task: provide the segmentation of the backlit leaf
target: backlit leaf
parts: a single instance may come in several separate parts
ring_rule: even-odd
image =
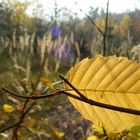
[[[67,78],[71,83],[73,85],[84,95],[88,98],[102,103],[131,109],[135,109],[140,110],[140,64],[138,64],[125,58],[112,56],[113,57],[106,57],[98,56],[93,59],[85,59],[75,66],[71,68],[67,74]],[[140,125],[140,116],[136,115],[129,114],[102,108],[100,107],[92,106],[88,104],[69,97],[70,102],[74,105],[85,118],[91,121],[97,125],[102,126],[106,129],[111,131],[116,132],[120,131],[124,129],[129,129],[134,126]],[[66,88],[70,93],[77,95],[68,85]]]

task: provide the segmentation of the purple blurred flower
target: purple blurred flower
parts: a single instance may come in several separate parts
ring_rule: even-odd
[[[53,37],[59,37],[57,36],[61,35],[61,29],[57,26],[55,26],[51,29],[51,33]]]

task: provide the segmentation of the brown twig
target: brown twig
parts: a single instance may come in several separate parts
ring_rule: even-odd
[[[37,88],[40,81],[41,76],[42,77],[45,64],[46,60],[47,52],[47,47],[45,47],[45,51],[44,54],[45,54],[43,58],[43,60],[41,64],[40,71],[37,81],[35,85],[35,88]]]
[[[0,133],[2,133],[12,128],[17,126],[18,125],[22,122],[24,118],[30,110],[35,104],[35,102],[34,102],[28,107],[29,108],[25,110],[27,111],[24,111],[19,120],[19,121],[16,122],[0,130]]]
[[[8,126],[7,126],[0,130],[0,133],[2,133],[10,129],[15,127],[15,125],[16,127],[19,122],[18,121],[14,123]]]
[[[13,140],[15,138],[15,140],[17,140],[18,139],[18,135],[17,134],[18,129],[23,121],[23,120],[27,112],[25,110],[28,103],[29,103],[29,99],[26,99],[25,103],[24,103],[24,106],[21,113],[21,115],[19,120],[15,128],[13,135]],[[25,111],[25,112],[24,112]]]
[[[88,104],[104,108],[117,111],[123,112],[131,114],[140,115],[140,110],[138,110],[126,108],[116,106],[102,103],[89,99],[88,98],[83,95],[81,96],[80,97],[73,94],[68,93],[70,92],[65,91],[61,91],[62,93],[68,96],[84,102],[88,103]],[[75,88],[62,74],[60,77],[63,81],[64,78],[64,82],[67,84],[79,95],[79,92],[80,94],[81,95],[82,93],[81,94],[79,90],[78,92],[78,89]],[[82,97],[84,96],[84,98]]]
[[[80,7],[79,9],[89,20],[96,29],[104,36],[104,32],[99,28],[89,15],[87,15]],[[76,2],[75,3],[78,7],[78,3]]]
[[[87,99],[84,95],[79,92],[79,90],[74,87],[62,74],[59,74],[59,76],[63,81],[64,79],[64,82],[68,85],[75,91],[76,91],[76,92],[81,98],[86,99]]]
[[[22,95],[17,94],[10,90],[4,87],[2,89],[8,93],[16,97],[27,99],[33,99],[33,100],[45,98],[56,96],[57,95],[62,93],[60,92],[64,90],[57,90],[56,92],[49,94],[45,95],[47,94],[41,95],[37,95],[39,96],[33,95],[30,96]]]
[[[88,99],[82,99],[81,97],[71,94],[70,93],[65,91],[61,91],[62,93],[68,96],[81,101],[87,103],[91,105],[96,106],[103,108],[112,110],[117,111],[118,111],[122,112],[136,115],[140,115],[140,110],[131,109],[127,108],[120,107],[112,105],[102,103],[86,98]]]
[[[109,0],[107,2],[106,16],[105,19],[105,28],[104,32],[100,29],[88,14],[86,14],[80,7],[79,9],[83,14],[84,12],[84,14],[89,20],[96,29],[100,32],[103,37],[103,56],[106,56],[106,46],[107,38],[108,24],[109,8]],[[75,3],[78,7],[78,3],[76,2]]]
[[[8,92],[8,93],[17,97],[28,99],[39,99],[51,97],[56,96],[62,94],[66,95],[73,98],[89,104],[92,105],[108,109],[112,110],[117,111],[123,112],[131,114],[140,115],[140,110],[138,110],[126,108],[116,106],[102,103],[95,101],[91,99],[89,99],[86,97],[77,89],[62,75],[59,77],[74,90],[79,96],[77,96],[66,91],[62,89],[60,89],[53,93],[48,95],[47,93],[47,95],[31,96],[18,95],[12,92],[11,91],[4,88],[4,90]]]
[[[21,95],[23,96],[19,95],[21,96],[18,95],[18,97],[23,98],[34,99],[38,99],[51,97],[56,96],[62,94],[63,94],[78,100],[89,104],[92,105],[108,109],[116,111],[118,111],[131,114],[140,115],[140,110],[138,110],[126,108],[116,106],[102,103],[95,101],[91,99],[89,99],[80,93],[80,90],[79,92],[70,82],[66,82],[68,81],[65,77],[65,80],[66,84],[67,84],[79,95],[79,93],[83,96],[78,96],[77,96],[66,91],[61,89],[62,90],[57,90],[57,91],[49,95],[45,95],[33,96],[25,96]],[[12,92],[12,95],[17,96],[17,94],[13,94]],[[10,93],[8,89],[8,93],[11,94],[11,90]],[[76,92],[78,91],[78,93]],[[61,76],[62,78],[62,75]]]
[[[107,36],[108,28],[108,24],[109,10],[109,0],[107,2],[106,18],[105,19],[105,28],[103,36],[103,56],[106,56],[106,48]]]

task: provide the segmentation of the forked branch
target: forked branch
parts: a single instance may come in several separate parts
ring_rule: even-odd
[[[66,91],[62,91],[63,93],[64,94],[68,96],[76,99],[87,103],[91,105],[96,106],[103,108],[109,109],[111,110],[123,112],[131,114],[140,115],[140,110],[138,110],[126,108],[116,106],[102,103],[95,101],[91,99],[88,99],[88,98],[81,93],[80,92],[80,91],[73,86],[63,75],[60,75],[60,78],[64,80],[64,82],[72,88],[72,90],[74,90],[78,95],[82,95],[81,94],[83,95],[81,96],[80,97],[73,94],[70,94],[70,93]]]
[[[103,108],[112,110],[117,111],[118,111],[122,112],[136,115],[140,115],[140,110],[131,109],[117,106],[107,104],[99,102],[93,100],[88,98],[85,96],[76,88],[62,75],[59,75],[62,80],[69,86],[71,87],[73,91],[75,91],[78,95],[71,94],[71,93],[63,89],[60,89],[56,90],[56,92],[48,94],[49,93],[43,94],[45,95],[41,95],[35,96],[37,95],[32,96],[28,96],[15,94],[15,93],[11,91],[6,88],[3,88],[3,90],[4,90],[8,93],[14,96],[26,99],[31,99],[35,100],[38,99],[42,99],[51,97],[56,96],[61,94],[68,95],[66,96],[71,97],[80,101],[87,103],[91,105],[96,106]]]

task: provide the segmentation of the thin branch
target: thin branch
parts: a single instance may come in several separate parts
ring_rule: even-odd
[[[103,31],[97,26],[90,16],[85,13],[85,14],[87,17],[91,22],[96,29],[103,35],[104,35]]]
[[[25,104],[24,102],[24,106],[22,110],[20,118],[19,117],[19,122],[17,124],[13,133],[13,140],[15,138],[17,140],[18,138],[17,132],[19,127],[20,127],[21,124],[24,118],[24,116],[23,118],[24,112],[25,111],[27,104],[28,106],[29,100],[30,99],[26,99]]]
[[[86,99],[87,99],[84,95],[80,93],[80,91],[73,86],[62,74],[59,74],[59,76],[63,81],[64,79],[64,82],[68,85],[75,91],[76,91],[76,92],[81,98]]]
[[[16,96],[16,97],[32,99],[38,99],[51,97],[59,95],[63,93],[64,94],[75,99],[82,101],[91,105],[92,105],[108,109],[118,111],[127,113],[131,114],[140,115],[140,110],[138,110],[126,108],[116,106],[102,103],[89,99],[86,97],[77,89],[62,75],[60,75],[60,78],[74,90],[79,96],[74,95],[62,89],[60,89],[53,93],[48,95],[47,93],[47,95],[33,96],[28,96],[18,95],[12,92],[5,88],[2,88],[10,94]]]
[[[49,95],[32,96],[25,96],[27,97],[22,96],[18,96],[18,97],[23,98],[34,99],[38,99],[51,97],[56,96],[62,94],[66,95],[75,99],[88,103],[88,104],[104,108],[117,111],[123,112],[131,114],[140,115],[140,110],[138,110],[126,108],[116,106],[102,103],[89,99],[83,95],[82,96],[82,97],[80,96],[81,97],[72,94],[64,90],[60,90],[56,91],[56,92]],[[74,88],[73,90],[79,95],[79,93],[81,94],[83,93],[81,93],[78,91],[78,94],[77,91],[77,90],[73,85],[70,84],[72,83],[66,83],[73,88],[74,87]],[[12,95],[16,96],[18,95],[16,95],[12,93]],[[11,95],[11,90],[10,93]],[[8,91],[9,93],[9,90]]]
[[[45,95],[47,94],[37,96],[35,95],[28,96],[26,95],[21,95],[17,94],[10,90],[4,87],[1,88],[5,91],[7,92],[5,93],[8,93],[16,97],[27,99],[33,99],[34,100],[39,99],[52,97],[58,95],[62,93],[60,92],[64,90],[57,90],[56,92],[49,94]]]
[[[21,96],[18,95],[18,97],[23,98],[34,99],[38,99],[51,97],[56,96],[62,94],[66,95],[73,98],[89,104],[92,105],[108,109],[118,111],[127,113],[131,114],[140,115],[140,110],[138,110],[126,108],[116,106],[102,103],[89,99],[80,93],[70,82],[67,82],[68,85],[71,86],[74,91],[79,95],[79,93],[83,96],[81,97],[82,96],[77,96],[70,93],[66,91],[61,89],[62,90],[57,90],[56,92],[49,95],[32,96],[23,96],[19,95]],[[12,92],[12,95],[17,96],[17,94],[13,94]],[[10,93],[8,94],[11,94],[11,90]],[[78,91],[78,93],[76,92]],[[9,90],[8,91],[9,93]]]
[[[116,106],[102,103],[89,99],[85,96],[68,81],[63,75],[59,75],[62,80],[64,80],[64,82],[70,86],[79,96],[80,94],[80,97],[75,95],[71,94],[70,93],[63,90],[64,91],[60,91],[64,94],[66,94],[66,95],[76,99],[80,100],[89,104],[92,105],[108,109],[118,111],[127,113],[131,114],[140,115],[140,110],[138,110],[126,108]]]
[[[96,29],[104,36],[104,32],[99,28],[89,15],[88,15],[84,12],[83,11],[80,7],[79,9],[89,20]],[[75,3],[78,7],[78,4],[75,0]]]
[[[2,133],[16,126],[17,126],[17,125],[19,122],[20,121],[16,122],[0,130],[0,133]]]
[[[107,2],[106,16],[105,21],[105,30],[103,36],[104,37],[103,40],[103,56],[106,56],[106,46],[107,38],[108,24],[109,10],[109,0]]]
[[[36,103],[35,100],[26,110],[25,109],[27,107],[25,106],[29,103],[28,100],[29,102],[28,98],[25,102],[25,104],[24,108],[22,112],[23,112],[19,120],[18,124],[17,124],[13,134],[13,140],[15,137],[15,140],[18,140],[18,137],[17,132],[19,128],[21,125],[21,124],[23,121],[25,117],[32,108]],[[24,109],[26,111],[24,113]]]
[[[105,28],[104,32],[99,28],[89,15],[84,12],[83,11],[83,10],[79,8],[80,11],[84,14],[85,14],[85,15],[96,29],[100,32],[103,37],[103,56],[106,56],[106,46],[107,38],[108,24],[109,10],[109,0],[107,2],[106,16],[105,21]],[[76,2],[75,3],[78,7],[78,3]]]
[[[25,116],[30,110],[34,105],[36,103],[33,102],[30,106],[22,115],[19,121],[16,122],[0,130],[0,133],[2,133],[14,127],[16,127],[20,122],[21,124],[21,119],[22,121]]]
[[[42,76],[45,64],[46,60],[47,52],[46,54],[47,50],[47,46],[45,49],[44,55],[45,54],[40,68],[40,73],[36,83],[35,85],[36,89],[40,81],[41,76]]]
[[[140,110],[131,109],[127,108],[120,107],[112,105],[102,103],[86,98],[88,99],[84,99],[80,97],[73,94],[69,94],[71,93],[65,91],[61,91],[62,93],[68,96],[83,102],[87,103],[91,105],[96,106],[103,108],[112,110],[117,111],[118,111],[122,112],[136,115],[140,115]]]
[[[22,115],[20,121],[24,120],[23,119],[32,108],[36,103],[36,101],[34,101],[25,111]]]

